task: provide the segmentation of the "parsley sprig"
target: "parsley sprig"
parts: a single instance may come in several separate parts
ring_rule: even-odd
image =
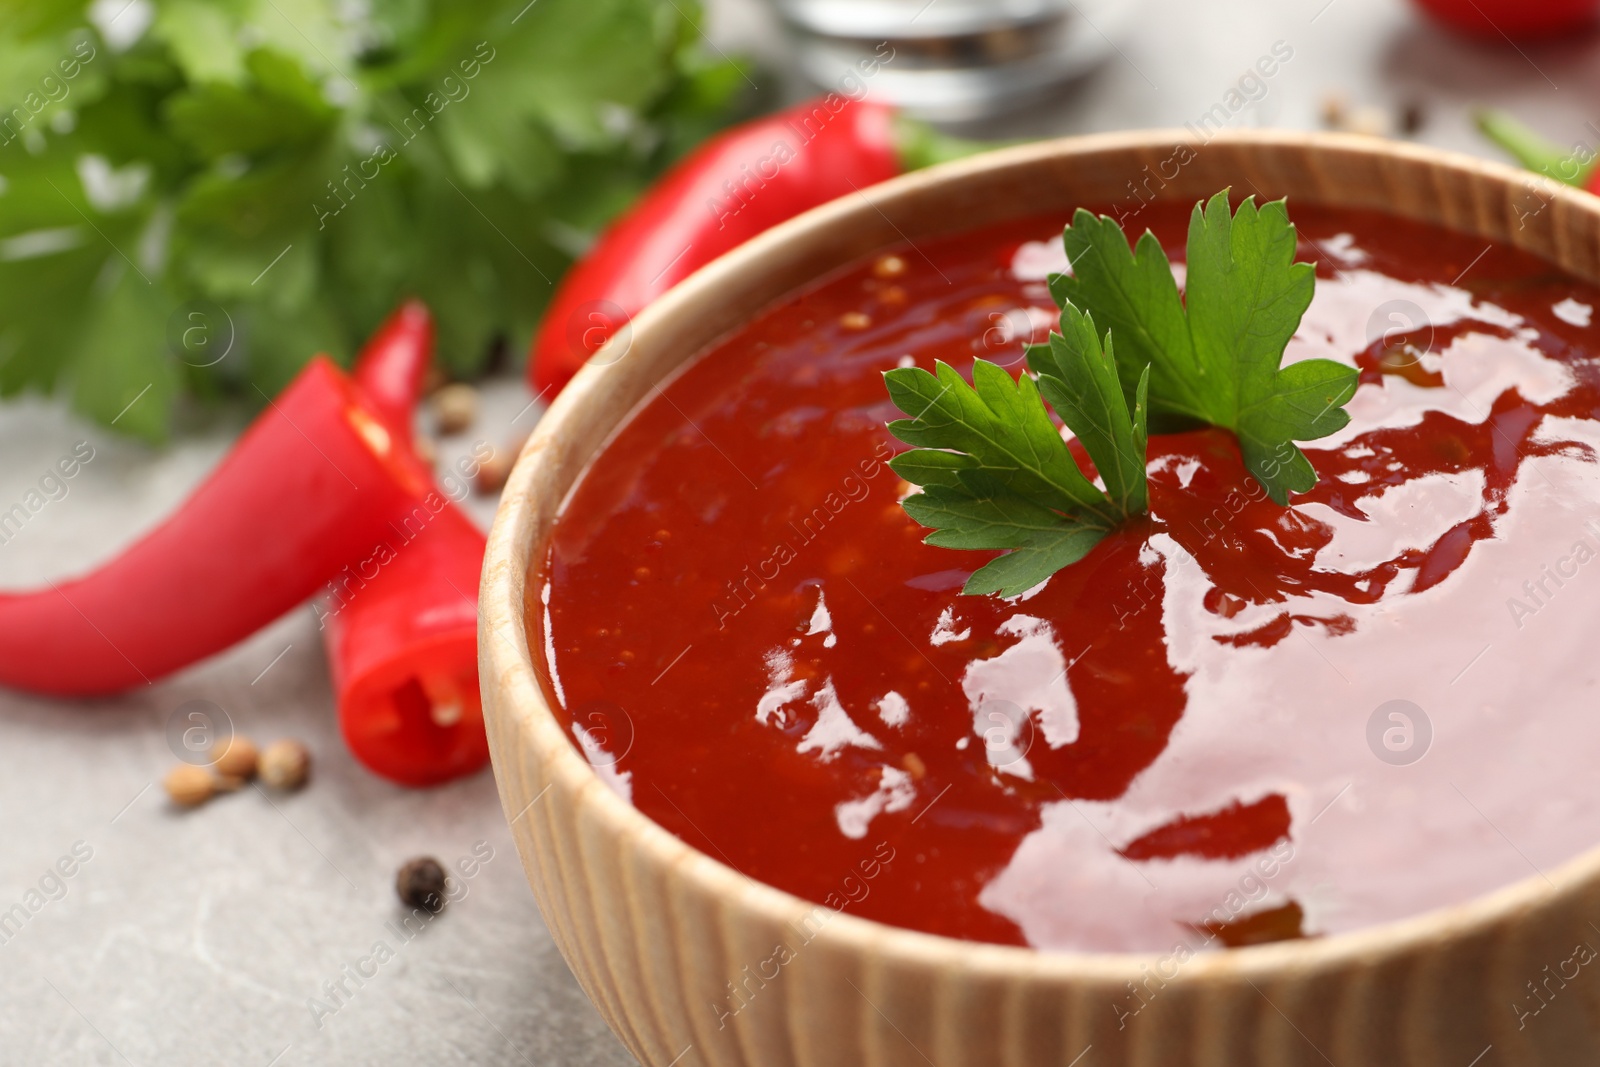
[[[562,270],[663,168],[753,104],[747,65],[702,42],[700,3],[687,0],[130,0],[0,0],[0,333],[0,398],[27,391],[64,394],[81,414],[155,442],[191,419],[180,398],[234,395],[253,405],[278,392],[317,351],[345,361],[403,295],[422,297],[436,316],[440,359],[454,376],[477,376],[496,352],[524,347]]]
[[[1011,550],[973,573],[962,591],[1014,596],[1078,560],[1120,522],[1147,509],[1145,380],[1140,379],[1131,411],[1120,386],[1109,338],[1101,345],[1090,317],[1072,306],[1062,312],[1062,330],[1028,355],[1039,377],[1014,380],[1001,366],[979,359],[974,365],[974,386],[969,386],[952,367],[939,361],[934,375],[918,368],[899,368],[884,375],[893,403],[914,417],[890,423],[889,431],[906,443],[925,446],[901,454],[889,464],[901,477],[924,488],[902,503],[915,520],[934,529],[926,543],[950,548]],[[1085,446],[1108,487],[1102,492],[1082,472],[1044,407],[1041,392]]]
[[[945,548],[1009,550],[974,573],[962,591],[1014,596],[1084,557],[1112,528],[1149,509],[1146,470],[1147,420],[1164,432],[1207,423],[1234,431],[1246,466],[1278,504],[1316,484],[1316,472],[1294,442],[1327,436],[1350,421],[1343,408],[1357,388],[1355,369],[1323,358],[1281,366],[1284,352],[1312,298],[1315,274],[1310,264],[1294,262],[1296,235],[1282,200],[1257,208],[1252,197],[1231,213],[1226,189],[1193,210],[1188,237],[1185,296],[1180,297],[1169,261],[1154,236],[1146,231],[1132,250],[1118,222],[1080,209],[1063,235],[1072,274],[1051,276],[1050,289],[1061,309],[1060,330],[1026,352],[1031,373],[1018,380],[990,361],[976,360],[971,387],[950,367],[895,369],[884,376],[892,400],[909,418],[889,423],[890,432],[915,448],[890,462],[897,474],[923,489],[902,502],[910,517],[933,529],[925,542]],[[1044,406],[1045,399],[1082,444],[1106,488],[1097,487],[1079,467]]]
[[[1349,423],[1342,406],[1354,395],[1358,375],[1352,367],[1322,358],[1280,366],[1284,352],[1313,296],[1314,270],[1311,264],[1293,262],[1298,239],[1282,199],[1257,208],[1250,197],[1232,214],[1225,189],[1193,210],[1188,234],[1185,296],[1180,298],[1168,259],[1154,236],[1147,231],[1132,252],[1122,229],[1114,220],[1079,209],[1063,237],[1073,274],[1051,276],[1050,287],[1057,304],[1086,308],[1117,337],[1123,389],[1132,390],[1146,364],[1151,368],[1151,417],[1159,433],[1205,423],[1228,429],[1237,435],[1245,465],[1278,504],[1286,504],[1289,492],[1307,492],[1318,479],[1306,456],[1291,442],[1325,437]]]

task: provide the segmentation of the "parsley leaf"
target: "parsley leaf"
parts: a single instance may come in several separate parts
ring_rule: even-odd
[[[1029,367],[1038,375],[1038,389],[1084,445],[1107,487],[1107,495],[1123,517],[1148,511],[1146,470],[1148,366],[1141,372],[1135,384],[1131,412],[1118,384],[1118,369],[1109,332],[1101,346],[1091,316],[1070,305],[1062,310],[1059,332],[1052,332],[1047,344],[1027,346]]]
[[[1037,385],[1027,374],[1017,381],[993,362],[975,361],[971,387],[949,365],[939,362],[934,375],[918,368],[900,368],[884,374],[891,399],[909,418],[889,423],[891,434],[916,447],[889,462],[898,475],[924,488],[902,502],[910,517],[933,529],[925,543],[948,548],[1010,550],[972,574],[963,590],[966,594],[1018,595],[1083,557],[1118,523],[1146,509],[1144,383],[1136,387],[1137,402],[1130,412],[1119,382],[1108,338],[1103,348],[1090,318],[1075,307],[1063,309],[1060,334],[1052,334],[1049,344],[1029,349],[1030,364],[1040,373]],[[1083,443],[1110,490],[1099,490],[1079,468],[1041,400],[1041,392]]]
[[[406,293],[428,301],[438,322],[441,361],[456,375],[475,375],[501,346],[524,347],[560,274],[589,239],[683,151],[749,108],[745,68],[702,43],[696,0],[369,0],[154,0],[146,19],[94,17],[90,0],[0,0],[0,194],[0,399],[24,391],[69,393],[79,410],[122,431],[160,441],[184,392],[208,399],[230,393],[252,404],[273,393],[319,349],[343,360]],[[230,357],[204,369],[183,365],[165,336],[169,318],[197,300],[219,304],[239,333]],[[94,176],[114,172],[122,181],[114,198]],[[115,24],[116,48],[94,27]],[[152,387],[125,416],[117,416],[148,384]]]
[[[1148,231],[1131,251],[1124,232],[1114,220],[1079,209],[1063,237],[1073,274],[1052,276],[1049,286],[1058,303],[1080,306],[1106,325],[1116,339],[1122,388],[1131,396],[1148,366],[1150,416],[1160,431],[1204,422],[1234,431],[1246,466],[1278,504],[1286,504],[1289,492],[1306,492],[1316,483],[1316,472],[1293,441],[1321,438],[1346,426],[1350,416],[1342,409],[1357,389],[1356,370],[1333,361],[1316,358],[1281,367],[1282,355],[1313,295],[1314,271],[1310,264],[1294,262],[1296,236],[1282,199],[1257,208],[1252,197],[1230,214],[1226,189],[1193,210],[1188,236],[1186,298],[1180,298],[1165,252]]]

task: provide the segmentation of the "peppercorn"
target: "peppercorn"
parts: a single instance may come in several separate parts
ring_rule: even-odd
[[[1427,118],[1424,106],[1420,101],[1412,100],[1403,104],[1400,110],[1398,124],[1400,132],[1408,136],[1417,134],[1426,124]]]
[[[478,394],[476,388],[464,383],[454,383],[443,387],[433,394],[432,401],[437,432],[446,436],[462,432],[468,428],[476,421],[478,408]]]
[[[217,774],[225,778],[246,781],[254,777],[257,771],[258,761],[258,749],[247,737],[233,736],[227,744],[213,759],[213,766]]]
[[[273,788],[283,790],[294,790],[303,786],[308,778],[310,759],[310,754],[304,745],[297,741],[283,738],[268,745],[261,753],[258,766],[258,774],[264,783]]]
[[[216,791],[216,782],[211,773],[203,767],[187,764],[178,764],[163,779],[163,785],[170,798],[177,804],[187,807],[195,807],[210,799]]]
[[[445,905],[446,874],[440,863],[434,858],[425,856],[411,859],[401,866],[396,876],[396,889],[400,900],[410,906],[423,908],[434,913],[442,911]]]

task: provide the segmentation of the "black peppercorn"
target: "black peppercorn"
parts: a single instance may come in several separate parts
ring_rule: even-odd
[[[406,862],[397,872],[396,887],[399,898],[408,905],[423,908],[434,913],[442,911],[445,905],[446,874],[439,862],[431,857],[416,857]]]
[[[1423,104],[1419,101],[1412,100],[1403,104],[1400,110],[1398,125],[1401,133],[1408,136],[1414,135],[1420,131],[1426,123],[1426,114]]]

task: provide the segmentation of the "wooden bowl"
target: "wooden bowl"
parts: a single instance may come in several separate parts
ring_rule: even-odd
[[[1147,132],[1061,140],[1008,149],[903,177],[808,212],[712,263],[648,308],[570,384],[544,417],[513,471],[490,538],[481,590],[480,656],[485,716],[501,798],[539,906],[566,961],[619,1038],[643,1064],[845,1067],[852,1065],[1241,1067],[1591,1065],[1600,1061],[1600,969],[1552,984],[1547,979],[1584,944],[1600,948],[1600,849],[1467,904],[1339,936],[1199,954],[1179,967],[1152,955],[1072,954],[966,942],[890,927],[818,906],[747,878],[660,828],[600,782],[550,710],[524,617],[539,604],[544,543],[562,500],[616,426],[668,373],[793,289],[884,247],[1030,214],[1127,201],[1135,194],[1193,202],[1226,186],[1267,199],[1378,209],[1530,250],[1590,282],[1600,282],[1600,200],[1507,167],[1368,137],[1271,132],[1224,134],[1202,143],[1180,133]],[[1550,1008],[1522,1027],[1514,1006],[1525,1002],[1535,982]],[[1148,1004],[1133,1020],[1119,1018],[1134,983]],[[749,1004],[735,1015],[720,1014],[733,982]],[[793,956],[773,977],[769,959],[781,943]]]

